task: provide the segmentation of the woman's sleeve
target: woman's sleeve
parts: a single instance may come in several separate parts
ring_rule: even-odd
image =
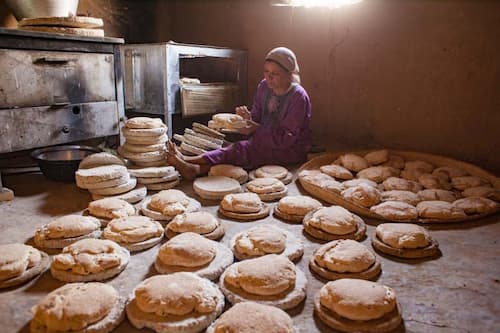
[[[309,123],[311,115],[311,105],[307,94],[300,94],[293,98],[288,106],[284,117],[279,125],[274,127],[260,126],[257,130],[255,134],[264,141],[261,143],[274,149],[287,149],[295,144],[304,125]]]

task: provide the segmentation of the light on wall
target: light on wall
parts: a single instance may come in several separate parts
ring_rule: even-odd
[[[272,5],[277,6],[283,6],[304,7],[319,7],[338,8],[343,6],[350,5],[360,2],[364,0],[280,0],[276,1],[272,1]]]

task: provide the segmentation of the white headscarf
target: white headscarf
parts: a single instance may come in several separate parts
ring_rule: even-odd
[[[292,74],[292,83],[300,83],[299,68],[297,60],[295,54],[289,49],[285,47],[278,47],[273,49],[269,52],[265,58],[265,60],[270,60],[274,61],[279,64],[289,72]]]

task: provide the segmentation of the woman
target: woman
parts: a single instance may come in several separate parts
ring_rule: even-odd
[[[295,54],[290,50],[284,47],[279,47],[270,51],[265,58],[264,67],[264,78],[258,86],[251,112],[244,106],[236,107],[236,113],[247,120],[247,126],[238,132],[252,136],[247,140],[239,141],[227,147],[215,150],[193,157],[184,156],[178,152],[174,143],[168,142],[167,162],[176,167],[185,179],[193,179],[198,175],[205,174],[214,164],[229,164],[241,166],[246,169],[253,169],[268,164],[286,165],[304,162],[311,145],[311,133],[309,126],[311,115],[311,105],[308,94],[300,84],[299,69]]]

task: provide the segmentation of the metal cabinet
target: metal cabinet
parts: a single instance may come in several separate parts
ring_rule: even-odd
[[[85,37],[21,31],[13,29],[0,29],[0,153],[10,152],[115,135],[119,135],[119,123],[124,114],[123,87],[118,46],[124,39],[104,37]]]
[[[230,83],[238,87],[239,94],[237,100],[240,105],[246,102],[247,86],[247,51],[215,46],[175,43],[171,41],[166,43],[140,44],[127,44],[120,46],[122,69],[124,75],[125,107],[127,114],[144,114],[163,118],[169,129],[169,136],[178,131],[183,132],[183,128],[194,121],[199,121],[197,117],[187,117],[181,113],[180,92],[181,88],[180,79],[184,77],[198,78],[203,83]]]

